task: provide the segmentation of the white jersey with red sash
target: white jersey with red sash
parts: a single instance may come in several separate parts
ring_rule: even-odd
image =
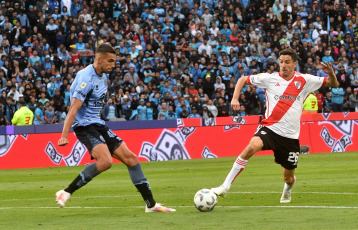
[[[300,131],[300,120],[304,101],[309,94],[310,93],[324,86],[327,78],[319,77],[307,74],[303,74],[298,72],[294,72],[293,76],[287,80],[281,76],[282,75],[278,72],[270,74],[266,73],[248,76],[248,83],[265,90],[266,98],[266,108],[265,119],[261,121],[261,125],[265,126],[281,136],[293,139],[298,139]]]

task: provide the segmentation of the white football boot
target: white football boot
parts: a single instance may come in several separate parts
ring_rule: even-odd
[[[229,190],[225,187],[223,186],[225,185],[221,185],[218,187],[210,189],[218,196],[223,197],[225,197],[227,195],[228,191]]]
[[[150,208],[149,209],[146,205],[145,213],[160,212],[175,212],[176,210],[177,209],[168,208],[161,205],[163,204],[157,203],[156,203],[154,207]]]
[[[62,208],[63,208],[68,200],[70,199],[71,194],[63,190],[61,190],[56,193],[56,199],[57,203],[61,209]]]

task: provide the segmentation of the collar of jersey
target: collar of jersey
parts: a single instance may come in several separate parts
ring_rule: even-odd
[[[94,67],[92,63],[92,67],[94,71],[98,77],[102,78],[102,76],[101,76],[97,73],[95,68]]]
[[[282,76],[280,72],[278,72],[279,76],[284,79],[284,80],[289,81],[295,76],[296,71],[294,71],[292,76],[288,79],[287,79]]]

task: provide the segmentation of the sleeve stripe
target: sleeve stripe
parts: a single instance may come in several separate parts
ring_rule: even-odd
[[[250,77],[252,75],[249,75],[248,77],[247,75],[247,80],[250,85],[252,85],[251,80],[250,82]]]
[[[325,87],[326,81],[327,81],[327,77],[324,77],[323,82],[321,86],[321,88]]]

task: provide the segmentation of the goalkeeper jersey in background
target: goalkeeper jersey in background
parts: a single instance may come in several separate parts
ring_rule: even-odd
[[[306,99],[303,105],[303,112],[304,114],[311,113],[317,113],[318,109],[318,104],[317,97],[315,95],[311,94],[309,94],[309,95]]]
[[[34,116],[34,114],[30,109],[25,106],[22,107],[16,111],[14,115],[12,120],[11,121],[13,125],[32,125]]]

